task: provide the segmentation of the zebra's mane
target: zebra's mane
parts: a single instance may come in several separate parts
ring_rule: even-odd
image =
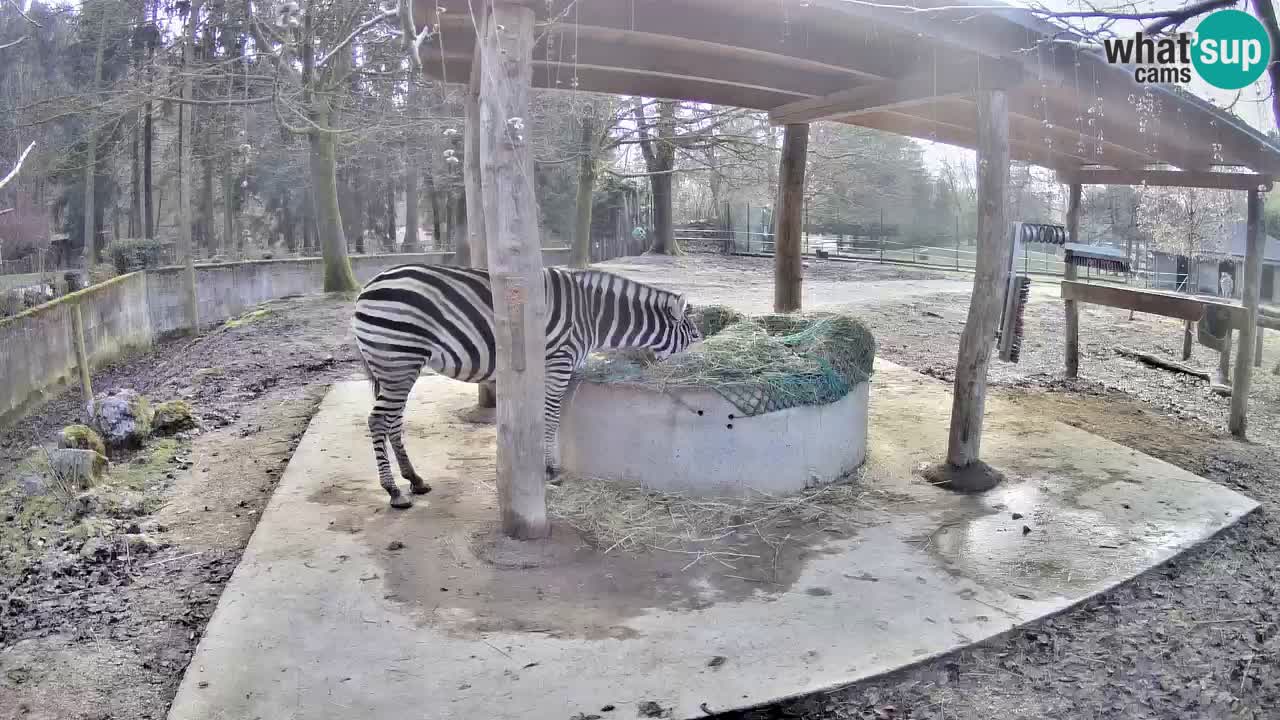
[[[593,290],[601,289],[605,279],[610,279],[627,287],[627,286],[647,288],[655,294],[651,297],[656,301],[684,297],[679,293],[659,288],[610,272],[592,269],[570,271],[575,282],[584,287]]]

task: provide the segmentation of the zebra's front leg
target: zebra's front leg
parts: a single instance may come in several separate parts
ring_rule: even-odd
[[[561,406],[575,363],[571,357],[561,354],[556,354],[547,359],[545,382],[546,390],[544,412],[545,433],[544,438],[544,453],[548,477],[554,477],[559,474],[561,469],[558,436]]]

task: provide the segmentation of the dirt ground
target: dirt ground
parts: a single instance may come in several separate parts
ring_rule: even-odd
[[[103,531],[104,548],[92,554],[78,549],[72,536],[48,544],[19,575],[0,575],[0,720],[163,719],[194,648],[281,472],[329,383],[359,369],[349,332],[349,299],[309,297],[274,301],[237,323],[232,322],[193,341],[188,337],[163,343],[155,351],[94,374],[95,390],[129,386],[157,401],[183,397],[193,404],[204,428],[185,441],[171,461],[149,469],[138,457],[115,459],[112,476],[135,471],[147,475],[149,505],[159,509]],[[7,477],[32,444],[51,441],[63,425],[80,420],[80,395],[76,390],[66,393],[0,436],[0,480]],[[131,540],[141,532],[155,539],[155,545],[141,548]]]
[[[979,647],[845,690],[736,716],[740,718],[1269,718],[1280,717],[1280,664],[1276,591],[1280,584],[1280,530],[1271,511],[1280,494],[1280,378],[1268,372],[1280,359],[1280,340],[1272,339],[1250,397],[1250,445],[1225,435],[1228,400],[1212,395],[1202,380],[1151,369],[1114,354],[1117,344],[1174,358],[1182,343],[1180,322],[1089,306],[1081,312],[1081,380],[1061,379],[1062,308],[1051,285],[1036,286],[1027,312],[1023,359],[1018,365],[992,364],[992,392],[1239,490],[1263,503],[1262,510],[1201,548],[1092,602]],[[38,560],[18,575],[0,576],[0,718],[162,719],[202,630],[293,448],[329,382],[360,372],[349,334],[348,297],[276,300],[259,312],[199,338],[169,341],[147,355],[95,374],[95,388],[132,387],[158,400],[186,396],[203,419],[202,428],[183,443],[172,461],[153,468],[149,487],[160,509],[135,521],[159,542],[143,554],[131,552],[126,538],[87,559],[60,541],[29,549]],[[962,274],[878,264],[810,261],[805,272],[806,305],[847,309],[863,317],[877,335],[881,357],[950,380],[972,280]],[[692,255],[681,258],[634,258],[604,264],[628,275],[686,292],[694,303],[727,303],[755,313],[772,305],[772,267],[766,259]],[[80,414],[78,394],[70,391],[0,437],[0,476]],[[1211,370],[1217,357],[1197,345],[1191,364]]]

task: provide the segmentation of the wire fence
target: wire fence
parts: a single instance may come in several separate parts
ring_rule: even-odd
[[[976,265],[977,251],[975,245],[958,241],[945,245],[906,242],[885,232],[872,237],[857,237],[804,232],[801,252],[807,257],[891,263],[960,271],[973,271]],[[1088,267],[1077,268],[1077,278],[1087,282],[1109,282],[1182,293],[1239,298],[1242,283],[1223,284],[1215,264],[1194,263],[1145,250],[1135,254],[1129,273],[1106,271]],[[710,222],[698,225],[675,228],[676,239],[683,248],[728,254],[772,256],[775,250],[775,240],[772,232],[754,229],[710,226]],[[1065,270],[1061,247],[1039,248],[1024,244],[1018,263],[1020,271],[1026,274],[1064,278]]]

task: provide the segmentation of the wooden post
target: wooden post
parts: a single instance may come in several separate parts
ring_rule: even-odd
[[[1184,330],[1182,352],[1181,359],[1185,361],[1190,359],[1192,353],[1193,333],[1193,322],[1188,320],[1184,322]]]
[[[1250,388],[1253,365],[1253,354],[1257,325],[1265,234],[1262,227],[1263,205],[1263,194],[1256,190],[1250,190],[1248,194],[1247,243],[1242,299],[1247,315],[1246,320],[1240,331],[1239,349],[1237,354],[1229,420],[1229,431],[1239,439],[1246,439],[1248,394]]]
[[[1254,361],[1254,368],[1262,367],[1263,356],[1264,334],[1265,330],[1261,327],[1257,327],[1256,334]]]
[[[532,170],[531,138],[532,122],[528,115],[534,39],[534,10],[529,6],[501,0],[492,4],[481,42],[482,67],[479,99],[482,184],[497,202],[485,203],[485,228],[491,239],[487,251],[494,303],[497,383],[503,401],[497,406],[497,477],[499,505],[504,533],[517,539],[545,538],[549,531],[545,499],[544,432],[546,303]]]
[[[89,360],[86,350],[83,317],[80,303],[76,302],[71,309],[72,331],[72,338],[83,396],[85,409],[88,408],[93,398]]]
[[[779,170],[777,209],[774,220],[775,248],[775,312],[782,313],[798,311],[802,304],[802,217],[808,134],[808,124],[786,124]]]
[[[1078,378],[1079,360],[1079,340],[1078,336],[1079,310],[1075,300],[1066,300],[1064,304],[1065,310],[1065,374],[1067,378]],[[1072,243],[1079,243],[1079,221],[1081,208],[1082,186],[1076,182],[1069,186],[1069,197],[1066,218],[1068,241]],[[1070,262],[1070,251],[1064,251],[1064,280],[1073,281],[1077,279],[1077,267]]]
[[[979,94],[977,108],[977,198],[978,202],[977,253],[973,291],[966,324],[961,337],[957,363],[947,458],[948,465],[963,469],[979,460],[987,375],[994,339],[1002,308],[1003,294],[1011,264],[1012,245],[1006,215],[1006,192],[1009,174],[1009,126],[1007,93],[1003,90],[985,90]]]
[[[1219,362],[1215,382],[1213,385],[1220,389],[1220,394],[1229,394],[1231,372],[1230,367],[1231,347],[1233,338],[1232,334],[1234,330],[1228,329],[1224,338],[1222,348],[1219,355]]]
[[[488,261],[485,227],[485,206],[496,199],[487,195],[481,177],[480,118],[480,90],[482,71],[481,44],[477,42],[474,53],[465,105],[464,145],[463,156],[463,175],[466,198],[467,240],[472,268],[488,268]],[[487,383],[478,385],[477,403],[480,408],[496,408],[496,386]],[[483,16],[479,19],[480,36],[483,37],[486,20]]]

